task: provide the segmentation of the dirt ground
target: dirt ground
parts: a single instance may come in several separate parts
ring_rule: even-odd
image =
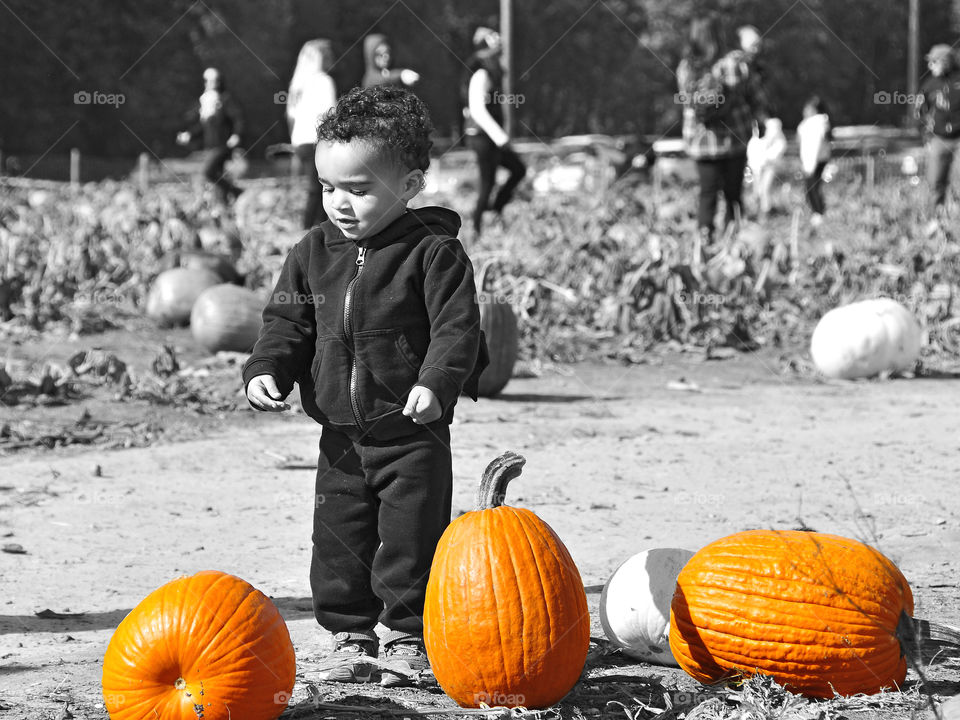
[[[529,507],[552,526],[570,549],[587,586],[595,638],[603,638],[598,612],[599,589],[619,562],[642,549],[660,546],[697,548],[721,536],[748,528],[810,528],[859,538],[874,544],[900,565],[916,595],[916,616],[960,626],[960,508],[955,489],[960,421],[956,379],[914,379],[834,383],[781,372],[777,356],[763,352],[719,361],[682,353],[654,355],[642,365],[590,364],[544,368],[540,377],[514,378],[500,398],[461,403],[453,430],[455,477],[454,513],[470,510],[476,481],[487,462],[508,448],[527,456],[526,472],[509,488],[508,503]],[[438,692],[321,685],[311,698],[312,667],[331,641],[311,619],[308,579],[313,471],[319,427],[301,414],[263,415],[244,409],[155,406],[142,401],[116,402],[105,388],[88,388],[84,396],[59,406],[0,408],[0,423],[69,423],[85,412],[104,421],[147,423],[158,432],[131,436],[130,449],[107,449],[105,444],[49,450],[34,447],[0,456],[0,546],[22,546],[23,553],[0,552],[0,716],[17,719],[106,718],[99,689],[102,657],[115,625],[149,592],[178,575],[213,568],[238,575],[274,598],[286,618],[299,659],[292,717],[345,717],[324,703],[414,709],[451,709],[454,704]],[[664,691],[704,692],[678,670],[628,662],[598,646],[564,716],[623,716],[611,699],[637,709],[630,697],[664,709]],[[141,367],[165,340],[181,350],[183,363],[202,363],[183,331],[43,340],[5,348],[8,364],[42,358],[61,362],[79,346],[111,348]],[[956,663],[928,667],[926,691],[942,698],[960,694]],[[224,384],[226,399],[237,400],[238,368],[226,361],[196,376]],[[880,702],[842,716],[852,718],[899,716]],[[916,694],[917,674],[911,671],[907,682]],[[809,717],[840,717],[821,713],[812,704]],[[66,617],[40,617],[46,609]]]

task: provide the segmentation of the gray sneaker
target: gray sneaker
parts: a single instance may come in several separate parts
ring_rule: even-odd
[[[384,661],[381,665],[381,685],[385,687],[395,687],[415,685],[432,680],[432,674],[422,638],[417,636],[407,636],[396,639],[384,645]]]
[[[323,663],[324,667],[319,674],[318,681],[349,683],[363,683],[370,682],[374,666],[363,658],[377,658],[379,641],[376,635],[371,630],[370,634],[357,632],[342,632],[334,635],[335,645],[334,650]]]

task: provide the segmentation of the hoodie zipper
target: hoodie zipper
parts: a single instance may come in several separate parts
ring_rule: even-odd
[[[355,275],[349,282],[345,292],[344,309],[344,333],[350,347],[352,361],[349,384],[349,392],[352,409],[356,423],[361,430],[365,429],[361,414],[358,393],[358,371],[355,348],[352,319],[353,291],[364,267],[366,248],[358,246],[358,255],[356,261],[357,270]]]

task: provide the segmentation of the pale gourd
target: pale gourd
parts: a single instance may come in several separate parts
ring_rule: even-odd
[[[600,600],[600,620],[607,638],[620,647],[625,655],[653,664],[678,666],[670,649],[669,640],[670,609],[678,575],[688,560],[694,555],[693,551],[676,548],[655,548],[634,554],[619,566],[604,585]]]
[[[192,309],[197,297],[205,290],[223,282],[219,275],[207,268],[185,268],[177,267],[165,271],[159,274],[151,286],[146,303],[146,314],[161,326],[182,325],[189,323]]]
[[[921,330],[917,321],[907,308],[891,298],[878,298],[857,302],[831,310],[823,316],[814,330],[811,340],[811,355],[817,369],[827,377],[849,379],[872,377],[882,373],[912,371],[921,351]]]
[[[220,284],[204,290],[197,299],[193,306],[190,318],[191,333],[198,344],[211,353],[223,351],[250,352],[256,342],[262,323],[262,311],[265,304],[264,298],[249,289],[231,284]]]

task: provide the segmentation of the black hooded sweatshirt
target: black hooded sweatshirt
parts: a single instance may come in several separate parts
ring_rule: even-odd
[[[263,315],[263,325],[257,342],[242,372],[245,387],[255,375],[273,375],[284,398],[298,382],[304,411],[319,423],[337,429],[362,433],[376,440],[389,440],[418,432],[424,428],[402,414],[411,387],[422,384],[436,395],[444,412],[440,422],[450,423],[459,393],[464,392],[476,400],[478,376],[487,364],[471,263],[456,235],[460,227],[460,216],[446,208],[428,207],[408,211],[378,234],[356,242],[346,237],[328,220],[309,232],[290,252]]]

